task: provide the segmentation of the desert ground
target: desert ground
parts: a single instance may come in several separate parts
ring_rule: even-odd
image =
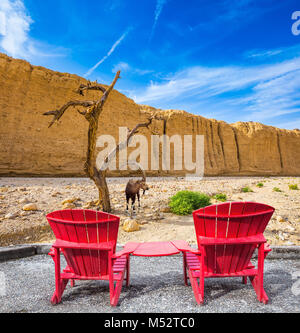
[[[124,244],[129,241],[163,241],[178,239],[185,240],[194,245],[196,241],[192,216],[178,216],[171,213],[168,207],[169,198],[180,190],[189,190],[202,192],[210,196],[220,193],[225,193],[228,201],[252,201],[264,203],[273,206],[276,210],[265,232],[265,236],[271,245],[300,245],[300,190],[289,188],[289,185],[296,185],[300,188],[300,177],[207,177],[200,180],[189,181],[181,177],[175,178],[149,178],[147,182],[150,188],[141,199],[141,207],[132,219],[126,212],[125,188],[128,178],[109,178],[108,182],[113,210],[112,213],[121,217],[121,224],[118,237],[118,244]],[[93,209],[92,202],[97,200],[98,192],[93,182],[87,178],[13,178],[1,177],[0,182],[0,246],[31,243],[50,243],[55,240],[45,216],[49,212],[69,207],[74,209],[89,208]],[[252,192],[241,192],[244,187],[250,188]],[[134,227],[132,231],[128,232],[128,224]],[[220,202],[212,198],[212,204]],[[256,185],[262,183],[261,188]]]

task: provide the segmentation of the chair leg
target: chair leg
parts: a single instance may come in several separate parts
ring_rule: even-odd
[[[114,285],[114,281],[111,285],[110,283],[110,302],[111,306],[117,306],[120,295],[122,288],[125,272],[126,271],[123,271],[121,276],[120,280],[117,281],[115,287]]]
[[[243,276],[242,279],[242,283],[246,285],[247,283],[247,276]]]
[[[109,280],[110,300],[111,307],[112,306],[117,306],[122,287],[125,275],[125,271],[128,267],[128,269],[126,273],[128,277],[127,283],[129,280],[129,262],[127,261],[125,269],[122,270],[121,275],[116,282],[116,286],[115,283],[113,271],[112,253],[111,251],[109,254],[109,263],[110,263],[108,268]]]
[[[189,268],[188,272],[190,281],[194,294],[196,301],[199,304],[203,304],[204,300],[204,282],[202,278],[200,278],[200,280],[199,285],[197,280],[198,279],[194,277],[192,272]]]
[[[188,285],[187,269],[186,255],[185,251],[184,253],[183,251],[183,269],[184,279],[184,283],[187,287]]]
[[[258,254],[257,275],[253,277],[254,276],[250,277],[250,280],[255,291],[257,295],[258,300],[263,303],[266,304],[268,303],[268,298],[266,293],[263,287],[263,283],[264,263],[265,254],[264,251],[264,245],[262,244],[259,246],[258,253]]]
[[[60,303],[62,295],[68,282],[68,279],[61,279],[60,266],[60,252],[58,248],[54,248],[53,252],[51,255],[54,261],[55,265],[55,290],[53,295],[51,299],[51,303],[54,305]]]
[[[130,283],[130,255],[127,256],[126,271],[126,286],[128,287]]]

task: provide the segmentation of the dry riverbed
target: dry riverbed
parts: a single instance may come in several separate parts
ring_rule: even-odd
[[[176,216],[168,211],[168,199],[179,190],[186,190],[199,191],[212,196],[218,193],[226,193],[228,201],[254,201],[263,203],[273,206],[276,210],[265,232],[265,236],[271,245],[300,245],[300,190],[292,190],[288,185],[295,184],[300,188],[300,177],[211,177],[196,181],[187,181],[183,178],[148,178],[150,189],[141,199],[142,207],[132,222],[125,210],[126,205],[124,191],[128,178],[118,178],[108,179],[113,213],[121,217],[121,224],[118,239],[118,244],[124,244],[129,241],[165,241],[175,239],[184,239],[192,244],[196,242],[192,216]],[[68,207],[77,209],[90,207],[92,201],[97,199],[97,190],[93,182],[86,178],[9,178],[1,177],[0,182],[0,246],[41,242],[51,243],[54,239],[52,232],[45,217],[46,213]],[[130,232],[123,230],[131,227],[138,226],[138,230]],[[248,186],[253,192],[242,193],[241,189]],[[218,203],[217,199],[212,199],[211,203]],[[258,187],[257,183],[262,183],[263,187]]]

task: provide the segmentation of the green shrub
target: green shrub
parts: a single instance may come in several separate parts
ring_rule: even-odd
[[[273,190],[273,191],[278,192],[282,192],[278,187],[274,187]]]
[[[174,196],[170,198],[169,206],[171,210],[172,213],[179,215],[189,215],[195,210],[199,208],[207,206],[211,204],[210,199],[210,197],[205,194],[199,192],[185,191],[178,191]]]
[[[298,184],[291,184],[290,186],[289,184],[289,189],[292,190],[298,190],[299,189],[297,185]]]
[[[265,185],[261,182],[259,182],[256,186],[261,188],[262,187]]]
[[[240,190],[245,193],[248,192],[253,192],[253,190],[252,189],[248,187],[245,187]]]
[[[226,200],[227,202],[227,198],[226,194],[220,193],[218,194],[216,194],[213,198],[219,201],[225,202]]]

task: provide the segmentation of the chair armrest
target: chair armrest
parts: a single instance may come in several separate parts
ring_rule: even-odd
[[[174,240],[176,241],[171,241],[171,242],[179,251],[184,252],[189,252],[194,254],[201,255],[202,253],[202,251],[200,250],[191,248],[187,242],[180,240]]]
[[[233,244],[231,245],[248,244],[257,244],[266,243],[266,240],[263,234],[256,234],[258,235],[242,237],[234,238],[218,238],[210,237],[198,236],[198,240],[200,244],[204,246],[219,245],[228,245]]]
[[[270,244],[266,243],[264,245],[264,252],[270,252],[273,250],[270,248]]]
[[[263,245],[264,247],[263,252],[264,250],[264,258],[266,258],[270,251],[271,253],[272,249],[271,249],[269,244],[268,243],[264,243]]]
[[[114,259],[118,258],[124,255],[128,255],[132,253],[137,249],[140,244],[141,243],[132,242],[130,242],[126,244],[122,250],[114,254],[112,257]]]
[[[56,256],[55,255],[55,250],[53,246],[52,246],[48,254],[49,255],[52,257]]]
[[[56,240],[52,247],[52,248],[71,249],[80,249],[99,250],[105,250],[109,251],[114,249],[115,243],[114,241],[110,241],[102,243],[84,243],[72,242],[61,240],[57,239],[59,240]]]

